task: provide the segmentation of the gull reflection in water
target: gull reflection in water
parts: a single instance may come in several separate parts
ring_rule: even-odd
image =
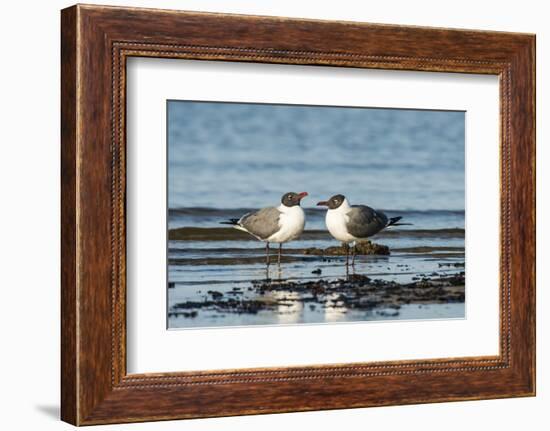
[[[348,309],[345,304],[340,298],[340,293],[331,293],[326,295],[326,302],[324,308],[324,317],[326,322],[335,322],[340,321],[344,319]]]
[[[270,294],[277,303],[275,311],[277,318],[278,324],[291,324],[300,322],[304,307],[302,301],[300,301],[300,295],[295,292],[275,291]]]

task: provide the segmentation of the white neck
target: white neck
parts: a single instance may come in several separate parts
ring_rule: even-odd
[[[281,203],[278,208],[279,211],[286,214],[289,213],[291,213],[302,210],[301,206],[300,205],[296,205],[291,207],[289,207]]]
[[[347,199],[347,197],[338,208],[333,209],[329,209],[328,211],[341,212],[348,212],[348,211],[351,207]]]

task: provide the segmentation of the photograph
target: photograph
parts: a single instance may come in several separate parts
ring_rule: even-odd
[[[326,324],[377,321],[465,318],[465,112],[388,108],[167,100],[167,329],[238,327],[256,325]]]

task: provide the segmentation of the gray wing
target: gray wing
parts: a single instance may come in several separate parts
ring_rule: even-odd
[[[261,239],[265,240],[275,233],[280,229],[279,223],[280,211],[274,207],[267,207],[269,208],[264,208],[255,212],[246,214],[239,221],[239,225],[246,229],[250,233]]]
[[[347,213],[348,218],[346,226],[349,233],[357,238],[364,238],[369,237],[379,232],[387,226],[388,222],[387,216],[381,212],[364,205],[354,205],[351,210]]]

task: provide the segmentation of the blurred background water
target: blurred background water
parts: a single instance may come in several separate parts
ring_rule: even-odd
[[[308,191],[312,198],[303,204],[308,207],[317,201],[338,193],[346,194],[352,202],[367,204],[376,208],[400,210],[464,210],[465,162],[464,152],[465,112],[386,109],[318,107],[305,106],[169,101],[168,106],[168,172],[169,208],[198,207],[221,208],[253,208],[279,203],[281,195],[288,191]]]
[[[460,271],[452,265],[464,263],[465,153],[465,112],[228,103],[168,101],[168,229],[187,227],[220,229],[220,221],[239,217],[252,209],[279,205],[281,195],[289,191],[307,191],[311,195],[302,202],[307,215],[306,230],[325,230],[324,219],[325,211],[314,205],[336,193],[345,194],[352,204],[365,204],[384,211],[390,216],[400,216],[412,226],[401,226],[396,235],[375,237],[374,241],[387,245],[393,250],[390,257],[360,257],[355,271],[382,279],[404,282],[434,271],[449,273]],[[258,262],[244,263],[231,260],[244,256],[263,256],[263,245],[253,239],[241,241],[212,241],[203,239],[193,241],[169,241],[168,281],[169,328],[388,319],[388,313],[327,311],[287,308],[279,313],[235,314],[201,310],[184,316],[170,312],[178,302],[207,300],[209,290],[226,295],[236,288],[243,288],[253,280],[266,277],[265,266]],[[312,269],[323,271],[317,277],[336,278],[344,275],[341,262],[312,259],[284,264],[282,277],[294,280],[312,279]],[[464,303],[406,308],[391,314],[391,319],[408,318],[464,317]],[[308,247],[323,248],[338,244],[328,235],[298,240],[284,246],[289,253]],[[211,258],[218,259],[214,265],[206,262]],[[420,251],[420,247],[432,247],[429,251]],[[423,229],[437,232],[419,234]]]

